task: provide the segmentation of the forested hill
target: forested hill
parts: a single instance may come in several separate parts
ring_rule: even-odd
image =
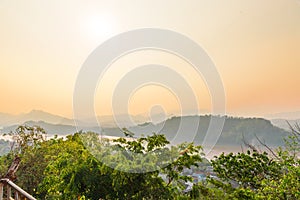
[[[261,118],[245,118],[227,117],[213,116],[208,115],[204,116],[195,116],[173,117],[165,121],[158,124],[146,123],[142,124],[138,126],[129,128],[129,130],[133,132],[137,135],[144,134],[148,134],[154,132],[162,133],[166,135],[169,140],[172,140],[175,136],[176,133],[176,141],[184,142],[190,138],[186,138],[186,133],[193,132],[194,130],[192,123],[199,122],[197,132],[195,137],[194,142],[198,144],[201,144],[204,138],[212,118],[218,121],[225,117],[225,122],[219,139],[217,145],[241,145],[243,137],[249,142],[253,144],[257,142],[256,136],[267,144],[271,146],[276,146],[283,145],[283,138],[287,136],[289,132],[275,126],[268,120]],[[105,133],[109,135],[121,136],[121,132],[116,129],[105,129]],[[183,127],[181,131],[178,131],[181,121],[184,121],[185,126]],[[191,126],[188,126],[190,122]],[[119,133],[118,135],[115,133]]]
[[[207,131],[210,121],[212,117],[219,121],[223,118],[225,118],[225,123],[220,137],[217,144],[220,145],[240,145],[242,142],[243,135],[248,142],[257,142],[255,135],[266,142],[269,146],[278,146],[283,144],[283,137],[285,137],[289,134],[288,131],[282,129],[275,126],[268,120],[261,118],[249,118],[225,117],[205,115],[206,116],[195,116],[173,117],[166,120],[158,124],[146,123],[133,127],[128,128],[138,136],[142,134],[146,135],[151,134],[154,132],[165,134],[169,140],[172,140],[176,133],[176,141],[183,142],[187,140],[190,142],[191,138],[187,138],[188,135],[195,135],[194,143],[201,144]],[[66,135],[74,133],[78,130],[98,132],[102,129],[98,127],[77,127],[69,125],[52,124],[45,122],[37,122],[32,121],[24,123],[31,126],[37,125],[45,129],[49,135]],[[101,130],[105,131],[101,134],[112,136],[124,136],[121,129],[117,128],[104,128]],[[13,125],[15,126],[4,127],[1,132],[3,133],[7,133],[15,130],[18,125]],[[195,122],[199,122],[198,127],[195,134],[193,128]],[[181,122],[184,122],[185,126],[179,132],[178,130]]]

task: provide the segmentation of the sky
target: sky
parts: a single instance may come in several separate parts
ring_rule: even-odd
[[[300,0],[294,0],[199,0],[181,1],[177,0],[125,1],[82,1],[70,0],[60,1],[56,0],[50,1],[31,0],[25,1],[4,0],[0,2],[0,90],[1,94],[0,105],[0,112],[15,114],[29,112],[32,108],[68,117],[73,117],[73,93],[78,74],[87,57],[101,44],[114,36],[127,31],[142,28],[156,28],[172,30],[190,38],[202,47],[214,63],[223,83],[226,100],[226,114],[243,116],[258,116],[272,113],[300,111]],[[199,106],[187,108],[186,112],[197,110],[209,113],[212,109],[211,93],[204,78],[195,71],[191,65],[179,57],[166,52],[151,50],[144,50],[130,53],[114,61],[98,83],[94,96],[94,106],[96,115],[108,115],[121,112],[112,107],[115,86],[135,68],[149,64],[166,65],[180,74],[192,90]],[[164,86],[157,84],[138,86],[131,94],[130,99],[121,99],[116,101],[126,101],[129,114],[154,113],[164,112],[168,114],[177,113],[181,108],[180,101],[189,102],[186,98],[179,99],[178,95]],[[162,78],[169,74],[158,74]],[[151,76],[148,74],[140,74],[139,76]]]

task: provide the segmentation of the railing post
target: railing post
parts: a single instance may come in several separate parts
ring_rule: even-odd
[[[0,183],[0,200],[3,200],[3,183]]]
[[[11,189],[10,185],[7,184],[7,199],[9,200],[11,196]]]
[[[0,200],[33,200],[37,200],[29,194],[18,186],[8,179],[4,178],[5,179],[0,179]],[[5,199],[3,196],[4,196],[4,191],[3,187],[5,186],[7,187],[6,192],[7,195]],[[14,193],[14,198],[12,198],[12,188]]]
[[[19,195],[18,191],[15,191],[15,197],[14,195],[15,200],[19,200]]]

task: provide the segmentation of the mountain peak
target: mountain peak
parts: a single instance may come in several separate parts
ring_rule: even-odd
[[[42,110],[32,109],[34,110],[32,110],[26,114],[51,114],[49,113],[48,113]]]
[[[43,112],[44,113],[46,111],[36,109],[32,109],[29,113],[36,112]]]
[[[18,124],[22,124],[27,121],[42,121],[54,124],[60,124],[73,125],[74,123],[75,122],[71,119],[66,118],[61,116],[52,114],[41,110],[34,109],[29,112],[13,116],[5,115],[1,116],[0,114],[0,126],[6,126]]]
[[[23,114],[23,116],[32,117],[39,117],[44,118],[42,117],[50,118],[54,118],[52,119],[56,118],[65,119],[67,118],[58,115],[49,113],[42,110],[33,109],[33,110],[30,111],[30,112]]]

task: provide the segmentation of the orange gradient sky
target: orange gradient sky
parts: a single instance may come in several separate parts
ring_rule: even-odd
[[[93,50],[104,41],[117,34],[134,29],[148,27],[169,29],[184,34],[202,46],[214,62],[223,81],[226,97],[226,109],[228,114],[258,116],[270,113],[300,111],[300,0],[226,0],[162,1],[158,0],[144,1],[77,1],[73,0],[59,1],[41,1],[37,0],[21,1],[0,1],[0,90],[1,94],[0,105],[0,112],[16,114],[29,111],[33,109],[38,109],[68,117],[72,117],[72,98],[77,75],[84,61]],[[161,52],[145,51],[127,55],[115,62],[101,81],[95,95],[95,104],[96,114],[105,115],[111,114],[111,102],[113,87],[124,74],[134,67],[152,63],[163,64],[171,67],[183,76],[191,86],[200,105],[197,109],[209,111],[211,107],[209,92],[203,79],[197,75],[189,65],[176,56]],[[148,86],[134,92],[132,98],[128,100],[130,114],[148,113],[154,105],[161,105],[168,114],[173,113],[180,108],[175,96],[163,88],[156,86]]]

